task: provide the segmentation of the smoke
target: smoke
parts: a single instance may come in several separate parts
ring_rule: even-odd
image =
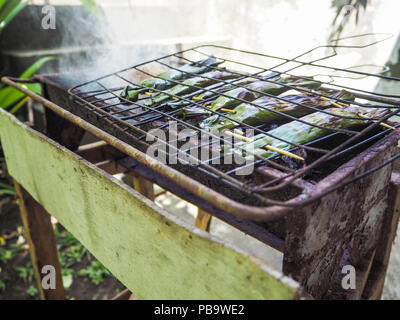
[[[136,0],[106,1],[99,1],[105,17],[96,17],[81,6],[61,5],[56,6],[57,17],[56,30],[40,30],[42,45],[50,53],[54,53],[58,56],[57,65],[52,71],[63,72],[85,71],[86,78],[81,81],[88,80],[120,70],[183,49],[206,43],[218,44],[236,48],[290,58],[298,55],[316,46],[326,44],[334,14],[329,0],[314,1],[310,2],[291,0],[284,1],[272,0],[265,1],[259,0],[190,0],[154,0],[150,1]],[[393,26],[395,19],[386,19],[384,15],[389,15],[395,0],[390,0],[387,5],[372,4],[360,20],[356,29],[348,30],[349,34],[387,31],[384,25],[391,22],[391,30],[400,31],[399,25]],[[372,47],[366,53],[355,49],[337,60],[338,65],[347,67],[367,63],[382,63],[392,44],[388,44]],[[232,58],[268,68],[280,62],[273,59],[263,59],[239,54]],[[312,60],[330,52],[319,50],[310,55],[303,57],[303,61]],[[35,26],[40,26],[41,14],[38,10],[31,15]],[[156,70],[162,66],[154,65]]]
[[[116,3],[106,2],[101,7],[104,14],[102,17],[96,17],[81,7],[61,6],[57,8],[57,28],[62,40],[60,46],[66,54],[60,56],[58,64],[58,72],[65,72],[86,70],[86,74],[89,79],[107,74],[178,51],[183,46],[178,43],[192,37],[197,37],[203,34],[204,20],[207,16],[203,13],[199,16],[202,1],[196,1],[189,2],[180,0],[176,1],[153,1],[150,6],[147,2],[139,1],[121,1]],[[160,66],[154,65],[155,70],[160,69]]]

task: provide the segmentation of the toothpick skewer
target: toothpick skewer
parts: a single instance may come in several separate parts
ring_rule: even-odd
[[[325,97],[320,97],[321,99],[326,101],[330,101],[331,104],[336,107],[343,109],[343,107],[347,107],[351,106],[340,102],[335,102]],[[385,123],[381,122],[380,125],[386,128],[388,128],[394,130],[395,130],[395,128]],[[367,118],[368,120],[368,116],[364,115],[360,113],[357,114],[357,115],[362,118]],[[373,122],[377,122],[377,120],[370,120]]]
[[[322,100],[326,101],[330,101],[332,99],[322,96],[318,97]]]
[[[343,109],[344,106],[340,105],[337,103],[333,101],[331,101],[331,104],[336,107],[342,109]]]
[[[244,132],[238,129],[234,129],[234,132],[241,135],[244,135]]]
[[[395,128],[385,123],[382,122],[378,124],[386,128],[390,129],[395,130]],[[357,114],[357,115],[362,118],[368,118],[368,117],[360,113]],[[373,122],[377,122],[377,120],[370,120]]]
[[[245,142],[248,142],[249,143],[253,141],[252,139],[236,134],[230,131],[226,130],[224,133],[228,135],[236,138]]]
[[[341,105],[337,102],[333,101],[330,99],[326,97],[321,96],[320,99],[324,101],[328,101],[334,106],[342,109],[344,107]]]
[[[227,112],[235,114],[235,113],[238,111],[229,109],[223,108],[221,108],[220,111]]]
[[[302,157],[292,153],[285,150],[274,147],[269,145],[265,145],[264,148],[270,150],[287,156],[290,157],[303,161],[305,161],[306,160]]]
[[[303,161],[305,161],[305,159],[304,158],[292,153],[282,149],[277,148],[272,146],[267,145],[263,147],[265,148],[278,153]],[[249,143],[253,141],[252,139],[234,133],[230,131],[226,130],[224,133],[228,135],[236,138],[242,141],[247,142]]]

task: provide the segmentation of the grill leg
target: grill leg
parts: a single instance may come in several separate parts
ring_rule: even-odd
[[[198,211],[197,216],[195,222],[195,226],[202,230],[209,232],[212,215],[211,215],[205,211],[200,208],[198,208]]]
[[[15,189],[18,196],[21,216],[24,228],[25,236],[29,245],[29,250],[40,296],[42,300],[62,300],[66,299],[61,276],[61,268],[58,257],[55,237],[49,213],[20,185],[14,180]],[[47,265],[53,266],[55,270],[55,289],[44,289],[42,285],[42,280],[48,273],[42,274],[42,268]]]
[[[356,289],[354,290],[350,290],[348,294],[346,296],[346,300],[357,300],[361,299],[361,297],[366,286],[367,280],[371,270],[373,261],[376,253],[376,249],[375,249],[363,259],[357,267],[356,270]]]
[[[383,223],[381,235],[376,251],[370,274],[369,273],[368,281],[362,296],[363,299],[369,299],[373,300],[381,298],[389,262],[392,245],[396,236],[400,215],[400,174],[396,173],[393,173],[389,187],[389,204]]]
[[[146,197],[153,201],[154,201],[155,198],[154,193],[154,184],[150,181],[139,175],[135,174],[133,176],[133,183],[134,189]],[[129,289],[126,289],[119,295],[112,299],[114,300],[138,300],[138,299]]]
[[[138,299],[130,290],[126,288],[126,289],[122,291],[110,300],[138,300]]]
[[[152,182],[138,175],[134,175],[133,181],[134,189],[146,197],[153,201],[154,201],[154,186]]]

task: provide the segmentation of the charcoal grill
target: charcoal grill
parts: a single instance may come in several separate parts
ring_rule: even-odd
[[[307,205],[330,192],[341,188],[355,180],[377,169],[372,167],[369,171],[350,179],[343,176],[340,184],[329,183],[329,188],[321,188],[326,182],[316,183],[307,179],[298,180],[304,177],[316,177],[315,171],[321,180],[362,150],[386,136],[388,140],[397,136],[396,130],[379,130],[379,125],[398,113],[399,97],[395,95],[384,95],[321,80],[323,86],[327,88],[350,90],[356,97],[363,98],[366,102],[353,102],[357,106],[371,108],[387,108],[387,114],[380,118],[365,118],[371,122],[361,130],[327,129],[332,133],[325,137],[304,145],[293,144],[292,152],[299,148],[309,152],[315,160],[307,162],[305,166],[296,170],[278,161],[282,158],[274,155],[266,159],[257,156],[255,161],[244,165],[256,167],[255,173],[244,178],[235,176],[244,166],[217,166],[211,164],[215,157],[202,161],[196,157],[191,165],[179,166],[175,168],[226,197],[207,195],[208,200],[228,212],[242,218],[264,221],[276,218],[278,212],[287,212],[288,208]],[[207,132],[194,123],[177,116],[181,109],[169,110],[165,103],[155,107],[144,107],[143,103],[151,98],[144,95],[136,102],[121,99],[118,94],[123,87],[110,88],[106,83],[120,83],[138,86],[127,77],[133,70],[146,76],[157,77],[147,71],[155,64],[165,68],[177,70],[179,62],[195,62],[189,57],[197,55],[203,58],[212,55],[232,68],[245,67],[248,72],[225,69],[224,64],[210,69],[228,72],[240,77],[233,80],[218,80],[217,86],[211,89],[188,85],[197,92],[183,96],[171,95],[175,100],[189,102],[190,106],[207,110],[206,104],[219,96],[228,96],[223,92],[218,92],[217,88],[227,84],[244,87],[237,82],[247,77],[258,81],[266,73],[277,72],[290,76],[295,75],[305,80],[313,79],[292,73],[296,69],[299,73],[306,65],[315,70],[315,74],[327,73],[331,79],[337,75],[341,77],[374,77],[400,81],[396,78],[382,75],[370,74],[352,69],[340,69],[316,63],[333,55],[331,54],[312,62],[305,62],[299,58],[288,59],[242,51],[220,46],[202,46],[169,55],[74,87],[69,92],[88,118],[96,118],[94,123],[124,141],[133,145],[144,153],[151,145],[145,139],[151,136],[157,141],[168,146],[169,155],[183,152],[172,145],[177,139],[166,142],[151,135],[148,130],[156,128],[169,129],[168,121],[173,120],[178,123],[178,129],[190,129],[196,132],[217,138],[214,134]],[[265,126],[253,126],[233,119],[223,112],[210,110],[211,114],[217,114],[223,119],[235,121],[241,130],[252,129],[257,133],[269,135]],[[270,60],[265,65],[272,65],[268,68],[242,62],[255,58]],[[312,90],[283,84],[284,86],[302,93],[310,93],[328,98],[328,96]],[[215,95],[203,101],[192,100],[199,92],[214,92]],[[300,119],[269,108],[285,118],[286,122]],[[240,53],[248,56],[239,61],[225,58]],[[344,99],[336,99],[338,103],[352,104],[352,102]],[[305,107],[328,114],[333,114],[310,106]],[[248,90],[262,95],[273,96],[253,89]],[[335,44],[328,48],[335,50],[342,46]],[[218,137],[221,143],[230,144],[224,138]],[[243,99],[236,99],[251,105],[256,105]],[[279,100],[291,102],[283,97],[278,96]],[[288,141],[281,137],[273,137],[283,141]],[[272,78],[266,82],[277,83]],[[394,160],[387,158],[386,164]],[[171,81],[178,84],[183,81]],[[195,148],[205,147],[199,144]],[[305,106],[299,103],[294,104]]]
[[[117,160],[119,164],[191,202],[212,214],[284,253],[283,271],[300,282],[314,298],[328,297],[333,293],[349,294],[337,288],[338,266],[343,263],[344,253],[351,256],[351,263],[362,268],[369,264],[361,290],[355,295],[368,297],[378,280],[368,277],[372,265],[376,276],[384,274],[386,261],[376,251],[382,244],[384,230],[396,216],[395,211],[398,181],[392,176],[392,163],[399,157],[397,147],[400,132],[399,125],[392,118],[400,112],[400,96],[375,93],[356,86],[345,85],[340,80],[344,79],[356,84],[367,78],[399,81],[400,79],[382,74],[367,73],[356,68],[332,67],[322,61],[336,56],[339,49],[354,50],[376,44],[381,41],[373,41],[362,46],[344,45],[346,38],[329,45],[316,48],[291,59],[213,45],[201,46],[175,53],[77,85],[80,75],[41,75],[26,82],[42,82],[47,100],[16,84],[22,80],[3,78],[4,83],[15,87],[46,106],[48,136],[76,151],[85,129],[127,156]],[[214,94],[210,100],[226,94],[215,90],[220,86],[231,84],[240,87],[239,80],[250,77],[256,80],[272,71],[287,76],[295,76],[307,80],[316,75],[326,80],[319,80],[324,88],[348,90],[357,98],[356,102],[336,98],[335,103],[350,104],[361,107],[387,109],[380,118],[348,118],[362,120],[365,124],[354,129],[327,129],[331,132],[324,137],[306,144],[293,146],[290,152],[306,151],[306,161],[293,167],[291,162],[283,161],[281,155],[275,155],[266,159],[257,157],[250,165],[255,167],[254,173],[246,176],[237,176],[244,166],[234,165],[225,167],[196,159],[189,165],[164,164],[144,154],[150,145],[146,140],[154,128],[168,129],[171,120],[177,121],[179,130],[185,128],[210,136],[214,134],[202,130],[195,121],[181,118],[178,110],[171,110],[164,104],[155,107],[142,105],[152,97],[142,95],[134,103],[118,96],[126,85],[138,86],[136,77],[157,77],[148,70],[161,66],[166,69],[176,69],[183,63],[191,62],[211,55],[224,63],[211,69],[233,73],[239,77],[232,80],[219,80],[214,89],[193,86],[193,93],[182,96],[170,95],[177,101],[184,101],[195,107],[203,109],[230,120],[229,114],[210,110],[206,106],[208,100],[200,101],[193,99],[199,92],[210,91]],[[249,129],[268,135],[267,127],[238,123],[241,130]],[[318,91],[280,84],[298,92],[330,98]],[[303,58],[320,49],[329,51],[322,57],[307,61]],[[172,144],[153,137],[156,141],[167,144],[170,155],[179,152]],[[281,113],[285,123],[299,119]],[[231,144],[230,140],[214,136],[224,144]],[[273,83],[274,78],[264,80]],[[284,97],[273,97],[285,101]],[[162,90],[152,89],[156,93]]]

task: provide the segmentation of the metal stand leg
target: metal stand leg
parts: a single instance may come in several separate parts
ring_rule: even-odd
[[[367,284],[362,296],[363,299],[380,299],[381,297],[385,280],[393,242],[396,236],[400,215],[400,174],[396,173],[393,173],[389,187],[389,203],[383,223],[382,228],[381,237],[379,241]]]

